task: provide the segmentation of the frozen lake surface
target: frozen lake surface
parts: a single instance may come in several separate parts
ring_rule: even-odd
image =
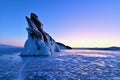
[[[58,53],[54,53],[52,56],[46,57],[41,56],[37,57],[23,57],[19,56],[20,52],[16,52],[12,54],[5,53],[1,55],[0,56],[0,80],[120,80],[120,51],[112,51],[94,50],[65,50]]]

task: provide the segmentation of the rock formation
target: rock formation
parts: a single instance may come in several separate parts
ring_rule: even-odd
[[[38,16],[33,13],[31,13],[31,17],[30,18],[26,17],[28,24],[28,26],[30,27],[26,28],[28,33],[28,38],[25,43],[23,52],[20,54],[23,56],[28,56],[26,55],[32,56],[36,56],[41,55],[48,56],[52,54],[54,52],[59,52],[61,47],[59,46],[64,46],[64,48],[69,48],[63,45],[60,45],[57,43],[55,41],[52,37],[43,30],[43,24],[39,21]]]

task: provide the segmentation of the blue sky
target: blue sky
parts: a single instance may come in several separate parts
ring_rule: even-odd
[[[28,27],[25,18],[25,16],[29,16],[31,12],[33,12],[37,14],[44,25],[44,30],[48,33],[57,41],[64,43],[73,47],[103,47],[116,46],[120,46],[120,4],[120,0],[35,0],[8,0],[1,0],[0,5],[0,24],[1,22],[0,29],[0,43],[8,44],[17,45],[23,46],[25,41],[27,38],[27,33],[25,28]]]

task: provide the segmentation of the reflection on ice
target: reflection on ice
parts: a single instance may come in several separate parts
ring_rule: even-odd
[[[105,54],[105,51],[103,55],[103,52],[101,52],[98,50],[66,50],[66,52],[68,52],[79,55],[89,57],[115,57],[109,54]]]
[[[102,67],[105,67],[106,65],[105,61],[101,61],[100,59],[100,61],[99,60],[91,62],[92,65],[96,65],[95,64]]]
[[[109,57],[111,56],[103,54],[99,54],[87,53],[82,53],[84,54],[79,54],[79,55],[91,57]]]

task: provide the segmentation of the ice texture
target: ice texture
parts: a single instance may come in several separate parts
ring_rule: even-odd
[[[8,54],[4,53],[4,55],[0,56],[0,80],[120,80],[120,51],[115,51],[93,50],[64,50],[60,52],[56,52],[56,54],[47,57],[43,56],[35,56],[23,57],[19,56],[20,53]]]

